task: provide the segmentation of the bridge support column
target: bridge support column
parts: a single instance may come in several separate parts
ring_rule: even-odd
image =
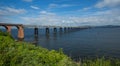
[[[66,32],[66,27],[64,27],[64,32]]]
[[[37,45],[38,43],[38,28],[36,26],[34,29],[34,42],[35,40],[34,44]]]
[[[70,27],[68,27],[68,31],[70,31]]]
[[[55,26],[54,31],[55,34],[57,32],[57,28]]]
[[[46,34],[49,34],[49,28],[47,26],[46,30]]]
[[[34,35],[37,36],[38,36],[38,28],[36,26],[34,29]]]
[[[9,34],[11,34],[11,26],[5,26],[6,29]]]
[[[24,39],[24,31],[23,26],[17,26],[18,30],[18,40],[21,41]]]
[[[62,32],[62,27],[61,28],[60,26],[59,31]]]

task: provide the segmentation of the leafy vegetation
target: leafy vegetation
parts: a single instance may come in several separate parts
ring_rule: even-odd
[[[88,59],[83,61],[81,65],[82,66],[120,66],[120,60],[111,58],[112,59],[106,59],[103,57],[104,58],[99,58],[101,59],[97,58],[93,60],[90,59],[89,61]]]
[[[41,47],[37,47],[31,44],[30,44],[23,42],[15,42],[13,39],[12,40],[10,35],[6,33],[0,32],[0,66],[76,66],[76,63],[71,60],[70,58],[63,54],[64,53],[60,51],[62,50],[58,51],[52,50],[50,51],[46,49]]]
[[[0,66],[120,66],[120,60],[116,59],[105,59],[104,57],[100,59],[98,58],[93,60],[89,59],[91,60],[84,60],[79,62],[75,62],[73,61],[68,57],[64,54],[63,53],[61,49],[58,51],[53,50],[49,51],[50,50],[41,47],[37,47],[34,45],[28,43],[22,42],[15,42],[13,38],[8,33],[4,33],[0,31]]]

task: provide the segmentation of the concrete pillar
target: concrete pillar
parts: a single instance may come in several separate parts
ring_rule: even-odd
[[[57,28],[55,26],[54,31],[55,34],[57,32]]]
[[[68,27],[68,31],[70,31],[70,27]]]
[[[60,32],[62,32],[62,27],[59,28]]]
[[[38,36],[38,28],[36,26],[34,29],[34,35],[37,36]]]
[[[66,28],[65,26],[64,29],[65,33],[67,29]]]
[[[46,30],[46,34],[49,34],[49,28],[47,26]]]
[[[11,26],[5,26],[6,29],[9,34],[11,34]]]
[[[24,29],[22,25],[18,26],[17,25],[18,31],[18,40],[21,41],[24,39]]]
[[[71,27],[71,30],[74,31],[75,30],[74,27]]]

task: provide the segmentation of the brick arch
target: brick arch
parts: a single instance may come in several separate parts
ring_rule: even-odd
[[[18,40],[21,41],[24,39],[24,29],[23,25],[18,25],[6,24],[5,25],[3,24],[0,25],[1,26],[5,27],[6,31],[10,34],[11,34],[11,30],[12,26],[13,26],[17,27],[18,31]]]
[[[17,25],[19,26],[16,26],[18,30],[18,40],[23,40],[24,38],[24,27],[21,25]]]
[[[11,34],[11,26],[3,25],[1,26],[5,27],[6,31],[10,34]]]

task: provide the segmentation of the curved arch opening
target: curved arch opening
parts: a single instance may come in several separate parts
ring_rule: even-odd
[[[5,26],[0,26],[0,31],[5,32],[7,31]]]
[[[16,26],[12,26],[11,29],[11,34],[13,38],[17,40],[18,38],[17,34],[18,36],[18,30]]]
[[[24,30],[22,25],[14,25],[16,26],[12,25],[4,25],[0,26],[0,27],[3,32],[7,32],[6,31],[11,34],[13,38],[20,40],[20,41],[24,39]]]

